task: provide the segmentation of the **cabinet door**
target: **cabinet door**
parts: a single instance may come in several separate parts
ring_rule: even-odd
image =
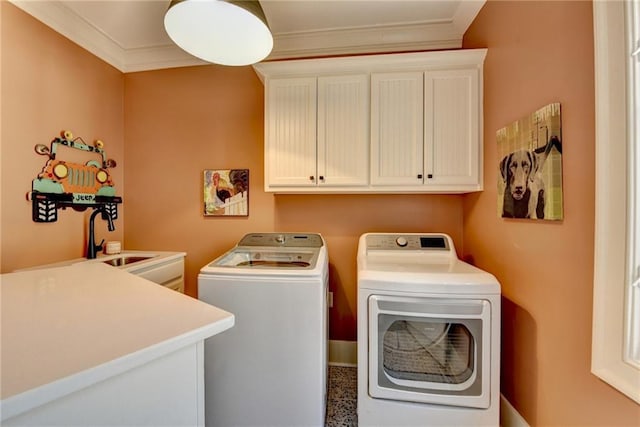
[[[401,73],[374,73],[371,77],[371,163],[372,175],[371,179],[372,185],[406,185],[413,186],[423,184],[423,72],[403,72]]]
[[[319,187],[338,186],[363,186],[368,184],[369,164],[369,89],[368,75],[353,75],[351,76],[334,76],[318,78],[318,181]]]
[[[272,79],[267,83],[266,102],[265,132],[266,136],[265,147],[265,187],[302,186],[316,186],[316,77],[308,78]]]
[[[430,185],[476,186],[472,190],[481,188],[480,172],[481,156],[480,144],[481,140],[479,125],[479,102],[478,71],[474,69],[467,70],[431,71],[425,73],[425,184]]]

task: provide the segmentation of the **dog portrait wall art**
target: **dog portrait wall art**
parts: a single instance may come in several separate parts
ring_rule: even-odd
[[[496,137],[498,156],[498,216],[504,218],[518,218],[544,220],[563,220],[562,164],[561,110],[560,103],[552,103],[517,121],[497,131]]]

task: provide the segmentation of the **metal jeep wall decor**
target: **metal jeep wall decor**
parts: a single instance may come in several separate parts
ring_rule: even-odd
[[[104,143],[100,140],[96,140],[93,146],[86,144],[80,137],[73,139],[73,134],[68,131],[62,131],[60,137],[56,137],[51,143],[50,147],[43,144],[36,144],[35,149],[36,153],[49,157],[47,162],[32,184],[32,191],[27,194],[27,199],[32,201],[32,218],[34,222],[57,222],[57,209],[70,207],[78,211],[83,211],[90,207],[101,209],[103,219],[117,219],[117,204],[122,203],[121,197],[115,195],[115,187],[108,169],[116,167],[116,161],[107,158],[104,149]],[[97,156],[83,164],[64,160],[57,157],[59,147],[66,147],[86,152]]]

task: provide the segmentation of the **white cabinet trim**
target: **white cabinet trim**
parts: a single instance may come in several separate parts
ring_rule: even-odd
[[[625,39],[625,2],[594,2],[595,65],[596,87],[596,198],[594,277],[594,294],[591,371],[596,375],[635,401],[640,403],[640,369],[625,360],[625,293],[627,285],[627,238],[630,233],[627,212],[628,167],[627,142],[628,135],[627,108],[627,83],[625,61],[627,43]]]
[[[336,75],[383,72],[406,71],[446,70],[468,68],[482,68],[487,49],[467,49],[463,50],[437,51],[411,53],[376,55],[370,55],[346,57],[293,60],[257,63],[252,66],[263,83],[270,78],[279,78],[330,75]]]

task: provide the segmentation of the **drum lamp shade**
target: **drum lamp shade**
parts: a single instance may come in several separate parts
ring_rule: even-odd
[[[273,39],[263,11],[258,1],[194,0],[173,0],[165,14],[164,23],[168,35],[179,47],[192,55],[205,61],[223,65],[239,66],[248,65],[259,62],[268,56],[273,47]]]

